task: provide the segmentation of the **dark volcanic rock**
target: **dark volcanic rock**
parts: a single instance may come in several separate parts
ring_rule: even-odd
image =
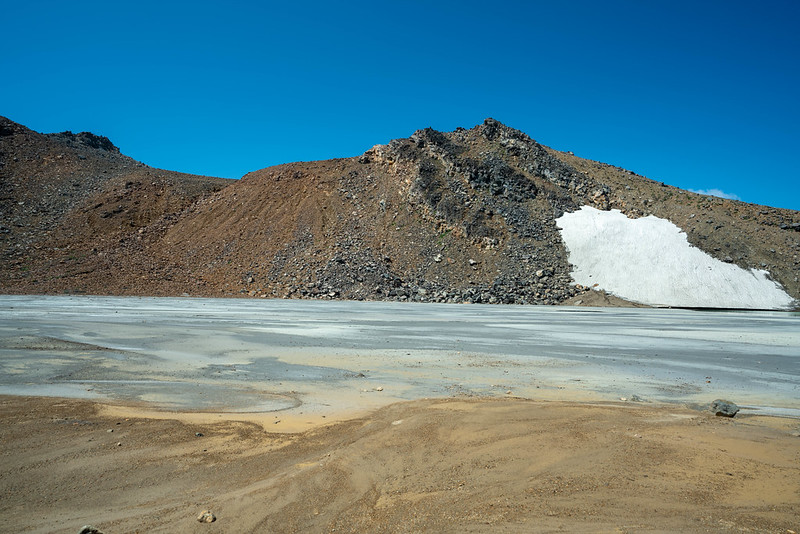
[[[71,145],[82,145],[91,148],[99,149],[118,154],[120,151],[107,137],[96,135],[90,132],[81,132],[76,134],[70,131],[60,132],[62,133],[47,134],[47,136]]]
[[[729,417],[731,418],[735,416],[739,411],[739,407],[734,403],[730,401],[719,399],[712,401],[710,409],[717,416]]]

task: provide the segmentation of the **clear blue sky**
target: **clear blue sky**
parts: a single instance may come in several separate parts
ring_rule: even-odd
[[[277,163],[356,156],[372,146],[429,126],[444,131],[473,126],[491,116],[549,146],[627,168],[657,180],[693,190],[718,190],[746,201],[800,210],[800,1],[696,1],[448,2],[318,2],[22,1],[0,0],[3,22],[0,34],[0,113],[37,131],[89,131],[108,136],[124,153],[155,167],[231,178]]]

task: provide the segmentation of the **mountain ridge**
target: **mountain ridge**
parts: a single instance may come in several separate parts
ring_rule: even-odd
[[[106,139],[92,134],[39,134],[0,120],[0,148],[4,219],[34,222],[46,199],[72,193],[57,216],[33,232],[13,227],[3,237],[2,292],[71,293],[373,299],[416,301],[543,304],[598,301],[588,289],[572,284],[570,261],[554,219],[585,204],[604,210],[618,209],[630,217],[653,215],[670,220],[685,231],[690,242],[718,259],[749,269],[767,269],[795,300],[800,296],[798,261],[800,212],[699,195],[641,177],[629,171],[548,148],[521,132],[490,119],[470,129],[441,132],[428,128],[372,148],[358,157],[284,164],[248,173],[240,180],[215,179],[153,169],[124,156],[80,140]],[[26,204],[40,198],[33,209]]]

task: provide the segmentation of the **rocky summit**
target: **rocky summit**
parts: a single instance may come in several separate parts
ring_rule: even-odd
[[[0,117],[0,289],[3,293],[227,296],[525,304],[594,303],[620,302],[574,283],[568,256],[555,219],[586,204],[603,210],[618,209],[632,219],[651,214],[671,221],[685,232],[691,244],[718,259],[748,269],[763,269],[795,299],[800,298],[800,212],[696,194],[647,179],[620,168],[555,151],[492,119],[472,128],[440,133],[429,128],[370,149],[358,157],[306,163],[290,163],[253,172],[236,181],[154,169],[123,155],[107,138],[89,133],[40,134]]]

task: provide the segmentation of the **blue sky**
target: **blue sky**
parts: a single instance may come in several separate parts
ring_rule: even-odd
[[[4,22],[0,38],[0,113],[37,131],[89,131],[109,137],[125,154],[158,168],[237,178],[250,171],[283,162],[355,156],[372,146],[428,126],[444,131],[473,126],[491,116],[549,146],[622,167],[672,185],[697,190],[717,190],[750,202],[800,210],[800,167],[796,160],[800,143],[800,1],[707,1],[439,2],[162,2],[0,1]]]

